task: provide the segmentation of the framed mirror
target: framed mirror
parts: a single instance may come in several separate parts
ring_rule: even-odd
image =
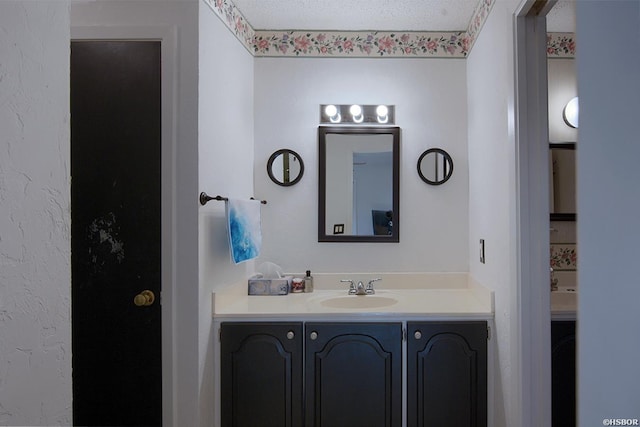
[[[295,151],[287,149],[280,149],[273,153],[268,160],[267,165],[267,172],[270,179],[275,183],[282,186],[291,186],[300,181],[304,173],[304,164],[302,158]]]
[[[399,197],[400,131],[398,127],[378,127],[374,126],[352,127],[319,127],[319,165],[318,242],[399,242]]]
[[[417,170],[420,177],[425,183],[432,185],[440,185],[449,180],[452,175],[453,169],[453,162],[451,157],[445,150],[438,148],[432,148],[423,152],[419,158],[417,164]]]
[[[549,152],[550,186],[550,220],[555,221],[576,221],[576,176],[575,153],[575,143],[551,143]]]

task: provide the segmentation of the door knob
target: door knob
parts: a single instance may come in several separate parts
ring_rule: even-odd
[[[149,306],[153,304],[155,300],[155,296],[153,292],[149,290],[145,290],[140,293],[134,297],[134,304],[137,306]]]

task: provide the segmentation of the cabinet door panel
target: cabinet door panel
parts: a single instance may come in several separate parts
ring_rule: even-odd
[[[302,425],[302,398],[303,394],[302,375],[302,323],[222,323],[221,328],[221,418],[223,427],[298,427]]]
[[[552,426],[557,427],[572,427],[576,425],[576,344],[575,321],[552,321],[551,326],[552,344],[551,342],[552,356]]]
[[[402,329],[399,323],[374,324],[370,323],[307,323],[305,331],[306,359],[306,427],[400,427],[402,420],[402,347]],[[315,339],[311,338],[313,333],[317,334]]]
[[[462,427],[487,427],[487,406],[486,397],[487,371],[486,322],[408,322],[407,388],[407,416],[409,427],[435,427],[445,426]]]

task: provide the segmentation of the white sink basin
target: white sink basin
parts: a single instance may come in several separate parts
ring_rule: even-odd
[[[398,301],[396,298],[372,295],[359,296],[361,295],[350,295],[346,296],[334,297],[320,301],[320,304],[326,307],[348,309],[368,309],[386,307],[396,304]]]

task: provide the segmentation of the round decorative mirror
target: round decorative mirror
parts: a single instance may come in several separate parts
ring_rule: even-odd
[[[304,164],[301,157],[294,151],[287,149],[281,149],[274,152],[270,157],[267,164],[267,172],[271,180],[275,183],[282,186],[290,186],[299,182],[303,175],[304,171]]]
[[[431,148],[422,153],[418,160],[417,165],[418,174],[423,181],[431,185],[440,185],[446,182],[451,177],[453,170],[453,162],[451,156],[445,151],[439,148]]]

